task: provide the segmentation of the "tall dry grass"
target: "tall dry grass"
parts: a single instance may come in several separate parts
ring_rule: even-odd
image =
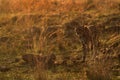
[[[1,0],[0,5],[0,13],[9,14],[7,13],[13,14],[20,13],[20,15],[25,14],[29,15],[31,13],[47,14],[47,13],[51,12],[52,14],[57,13],[69,13],[71,11],[76,11],[81,13],[86,11],[89,10],[95,10],[93,9],[100,11],[104,12],[104,11],[112,9],[116,9],[116,7],[120,8],[120,1],[118,0],[104,0],[106,1],[100,0],[80,0],[72,1],[74,0],[69,0],[63,1],[65,0],[60,1],[56,0],[51,1],[45,0]],[[45,16],[42,21],[42,26],[40,26],[38,27],[42,29],[40,36],[39,34],[39,40],[36,40],[34,36],[33,39],[33,46],[32,51],[36,53],[39,51],[44,52],[41,54],[47,54],[51,53],[53,48],[55,48],[56,47],[52,45],[48,46],[48,42],[49,43],[47,39],[48,39],[46,34],[44,34],[47,29],[48,29],[48,25],[46,24],[48,19],[47,16]],[[35,79],[38,80],[47,80],[48,75],[44,67],[44,63],[40,63],[38,62],[36,67],[35,70]],[[104,70],[106,70],[106,66],[105,69],[103,64],[101,67],[102,62],[98,63],[97,65],[97,61],[92,67],[90,65],[90,69],[94,70],[91,73],[90,71],[90,75],[92,74],[96,74],[96,68],[97,66],[98,70],[97,74],[102,72],[102,75],[100,76],[106,76],[107,73],[108,75],[108,71],[105,72]],[[32,20],[29,16],[27,17],[26,18],[24,23],[26,24],[21,24],[22,27],[29,28],[33,26],[35,24],[33,18]],[[58,33],[59,36],[57,40],[59,42],[57,43],[62,43],[61,36],[59,32]],[[109,78],[109,75],[108,76]]]
[[[79,11],[83,11],[90,8],[95,8],[99,10],[109,9],[113,8],[114,9],[117,7],[119,7],[120,1],[118,0],[107,0],[103,1],[99,0],[75,0],[77,1],[70,0],[62,1],[64,0],[59,1],[61,0],[48,0],[50,1],[42,0],[29,0],[31,1],[25,0],[1,0],[0,8],[2,12],[13,12],[11,13],[20,12],[43,12],[41,11],[46,12],[69,12],[70,10]]]

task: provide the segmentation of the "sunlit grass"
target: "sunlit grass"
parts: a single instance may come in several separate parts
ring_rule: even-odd
[[[3,1],[0,5],[0,38],[4,36],[6,36],[10,39],[8,43],[7,42],[0,45],[0,52],[1,60],[0,64],[4,63],[4,65],[9,65],[3,60],[4,58],[8,59],[8,61],[22,55],[22,54],[31,53],[40,54],[36,52],[40,51],[38,50],[44,51],[44,54],[49,54],[50,52],[54,52],[57,56],[57,54],[61,54],[63,56],[71,54],[75,55],[73,53],[77,54],[79,53],[77,51],[81,50],[82,50],[82,48],[80,44],[75,42],[72,42],[71,38],[69,39],[63,39],[65,38],[64,34],[63,36],[64,30],[61,29],[61,30],[57,32],[58,38],[52,42],[56,41],[56,42],[52,44],[48,44],[52,41],[47,41],[47,36],[45,35],[40,35],[39,37],[40,41],[33,40],[34,38],[35,37],[31,38],[32,42],[32,45],[36,45],[31,49],[26,49],[22,48],[24,47],[22,42],[26,40],[26,36],[32,35],[28,33],[27,33],[33,26],[44,29],[43,30],[43,34],[47,29],[49,27],[58,27],[58,26],[63,28],[65,23],[69,22],[73,20],[82,14],[87,14],[91,16],[92,16],[91,21],[93,20],[95,23],[101,23],[110,18],[105,17],[104,19],[103,17],[107,15],[119,13],[120,11],[120,0],[104,0],[106,1],[98,0],[93,0],[93,2],[88,3],[87,0],[59,0],[49,0],[51,1],[45,0],[0,0]],[[31,66],[24,66],[23,63],[25,62],[21,61],[17,63],[10,63],[12,70],[6,73],[4,73],[0,72],[0,79],[3,80],[19,80],[17,79],[24,80],[34,80],[33,78],[37,76],[37,77],[42,78],[45,80],[85,80],[87,79],[86,74],[86,72],[83,67],[82,72],[79,71],[81,70],[76,70],[79,72],[74,72],[74,68],[76,68],[76,66],[71,68],[71,72],[65,70],[69,67],[58,67],[55,73],[50,70],[43,70],[45,69],[38,67],[34,72],[34,68],[28,68]],[[106,43],[108,45],[120,40],[120,39],[119,35],[115,37],[114,38],[111,34],[110,40],[101,40],[102,43]],[[97,61],[94,65],[89,68],[91,69],[95,69],[91,73],[92,75],[96,71],[96,67],[99,67],[98,71],[102,70],[103,66],[100,67],[98,66],[102,64],[97,65]],[[65,46],[66,51],[63,51],[64,53],[58,49],[58,44],[62,44],[64,48]],[[74,47],[76,51],[77,52],[67,52],[67,50],[70,51]],[[1,55],[1,53],[6,53]],[[38,43],[40,44],[36,44],[36,42]],[[80,55],[82,52],[80,51]]]

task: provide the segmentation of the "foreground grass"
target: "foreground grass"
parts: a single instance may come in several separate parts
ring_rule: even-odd
[[[33,26],[41,27],[52,26],[58,26],[63,27],[64,24],[78,17],[82,14],[85,14],[92,15],[91,22],[94,21],[95,23],[95,24],[99,22],[100,23],[104,23],[108,19],[110,18],[109,14],[110,15],[119,14],[120,12],[118,8],[110,8],[106,9],[100,8],[96,10],[96,9],[85,10],[79,9],[79,10],[73,7],[73,9],[66,10],[68,9],[64,7],[63,11],[58,10],[53,12],[53,10],[44,11],[46,10],[40,11],[30,11],[26,12],[26,11],[21,12],[5,13],[0,13],[0,38],[5,37],[6,37],[10,38],[2,42],[0,42],[0,68],[9,68],[9,71],[2,72],[1,70],[0,75],[0,80],[35,80],[35,74],[36,74],[33,67],[29,67],[31,66],[29,64],[25,64],[23,60],[21,58],[22,55],[28,53],[35,53],[35,48],[31,49],[27,49],[23,46],[24,36],[25,38],[27,31],[25,34],[24,31],[32,27]],[[60,66],[56,67],[55,71],[52,72],[52,70],[46,70],[44,74],[43,74],[46,80],[85,80],[87,79],[86,72],[86,67],[82,66],[83,65],[77,66],[78,69],[76,69],[76,66],[75,64],[74,67],[68,68],[69,67]],[[102,44],[106,44],[106,46],[108,46],[120,41],[120,37],[119,33],[116,37],[116,34],[113,34],[113,36],[110,34],[103,34],[103,36],[101,37],[105,38],[101,40]],[[78,53],[73,51],[72,53],[66,52],[69,51],[71,50],[69,49],[76,50],[81,50],[81,45],[77,45],[80,43],[75,43],[74,41],[75,49],[70,45],[64,45],[65,47],[65,49],[67,49],[65,53],[68,55],[76,53]],[[52,50],[57,54],[55,55],[61,54],[63,57],[64,55],[64,48],[63,51],[58,49],[59,48],[55,45],[54,49]],[[117,51],[119,47],[118,47],[114,49]],[[111,25],[106,25],[104,26],[108,27]],[[117,80],[115,76],[115,78],[112,80]],[[58,38],[58,43],[60,43],[59,39]],[[120,24],[115,24],[119,26]],[[108,37],[104,37],[107,35],[108,35]],[[67,40],[72,40],[71,38]],[[120,16],[118,15],[118,19]],[[65,41],[61,41],[61,43],[63,42]],[[43,47],[41,48],[45,48],[47,47]],[[73,41],[72,43],[69,44],[73,44]],[[79,66],[81,69],[78,68]],[[82,54],[81,51],[80,54]]]

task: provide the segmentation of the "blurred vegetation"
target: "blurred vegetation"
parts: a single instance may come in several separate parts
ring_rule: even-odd
[[[52,0],[48,1],[44,0],[0,0],[0,80],[119,80],[120,78],[120,49],[119,51],[120,45],[120,0],[104,0],[106,1],[98,0],[65,0],[67,1]],[[88,32],[80,31],[80,35],[76,31],[76,28],[80,30],[81,26],[85,27],[95,32]],[[54,54],[56,58],[53,66],[51,58],[50,54]],[[85,41],[88,49],[84,49],[89,53],[85,55],[83,45]],[[83,56],[87,56],[85,62],[81,62],[83,57]],[[92,36],[93,41],[89,42],[90,40],[90,36]],[[82,34],[86,34],[82,38],[79,36]],[[23,59],[24,54],[28,56]],[[93,44],[93,49],[89,48]],[[47,67],[52,66],[50,69]]]

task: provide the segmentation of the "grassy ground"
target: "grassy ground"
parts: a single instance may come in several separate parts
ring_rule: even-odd
[[[99,63],[95,64],[91,62],[88,54],[88,62],[86,63],[81,64],[77,65],[78,64],[73,64],[70,59],[67,61],[68,65],[67,66],[61,65],[58,66],[53,69],[47,70],[40,70],[42,69],[35,70],[35,68],[30,66],[30,64],[26,64],[22,59],[21,57],[22,55],[30,53],[35,54],[39,54],[38,51],[43,51],[44,54],[49,54],[50,52],[54,52],[57,57],[57,61],[61,61],[64,57],[69,56],[73,59],[75,57],[82,54],[81,49],[82,51],[81,44],[78,39],[75,35],[75,33],[72,29],[72,34],[68,35],[68,37],[65,37],[67,36],[62,34],[65,33],[64,28],[65,24],[70,22],[70,21],[80,17],[86,18],[82,20],[81,19],[81,18],[77,21],[81,23],[83,21],[82,25],[86,25],[88,26],[92,24],[96,25],[100,24],[103,26],[105,26],[105,30],[111,27],[116,26],[120,26],[119,19],[120,21],[120,1],[118,0],[111,2],[112,3],[103,1],[95,2],[98,0],[93,0],[93,2],[89,3],[85,3],[84,0],[79,3],[73,4],[74,3],[69,1],[63,4],[60,2],[47,3],[49,5],[45,6],[44,0],[43,1],[43,8],[41,8],[40,3],[41,2],[36,3],[35,2],[33,6],[30,6],[33,4],[26,2],[21,2],[21,8],[19,3],[16,3],[19,5],[15,6],[14,3],[16,2],[12,3],[9,3],[9,4],[10,9],[5,10],[6,8],[6,3],[8,6],[8,3],[4,2],[4,4],[0,5],[0,17],[0,80],[87,80],[88,75],[87,74],[87,69],[91,70],[95,68],[95,70],[102,74],[102,72],[101,71],[105,69],[111,64],[111,65],[114,63],[120,65],[118,60],[117,57],[104,68],[103,68],[106,64],[105,62],[105,65],[101,65]],[[115,44],[118,44],[117,47],[113,47],[112,50],[115,53],[110,52],[112,56],[116,56],[116,54],[120,54],[119,52],[120,44],[120,31],[117,33],[108,30],[103,32],[102,36],[100,36],[100,40],[101,44],[100,49],[106,49]],[[40,34],[39,39],[41,40],[34,40],[35,37],[36,39],[36,35],[29,33],[29,29],[30,29],[34,26],[35,26],[39,28],[43,28],[45,30],[49,27],[60,27],[59,31],[57,33],[58,37],[54,39],[50,40],[48,39],[47,41],[47,37],[46,35],[42,36]],[[113,75],[111,76],[113,80],[119,80],[120,73],[119,70],[112,70],[110,71]],[[98,57],[103,58],[107,55],[102,55],[98,55]],[[33,47],[32,48],[28,48],[30,43]],[[91,16],[91,18],[87,18],[86,14]],[[93,75],[97,73],[93,71]],[[85,64],[90,63],[89,66]],[[101,69],[99,66],[102,66],[102,70]],[[90,65],[93,64],[92,68]],[[28,38],[28,37],[32,37],[33,38]],[[103,64],[104,64],[104,62],[100,63]],[[23,3],[27,5],[23,5],[23,4]],[[108,72],[106,72],[105,77],[107,73]],[[13,8],[10,7],[11,5]],[[115,76],[117,75],[118,77]],[[39,77],[38,79],[36,78]]]

